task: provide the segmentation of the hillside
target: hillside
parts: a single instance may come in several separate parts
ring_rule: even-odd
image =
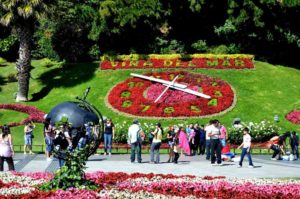
[[[279,115],[279,120],[278,125],[284,130],[293,130],[300,131],[300,126],[292,123],[285,119],[285,115],[291,111],[300,107],[300,71],[296,69],[280,66],[276,66],[263,62],[255,61],[255,69],[234,70],[200,69],[181,69],[193,73],[199,73],[220,78],[227,81],[236,91],[237,99],[236,106],[229,112],[223,115],[215,117],[221,121],[227,126],[231,126],[233,118],[239,117],[246,122],[258,122],[264,120],[274,121],[274,115]],[[130,77],[131,72],[139,73],[141,74],[152,71],[169,71],[172,69],[122,70],[107,70],[103,71],[99,70],[99,63],[84,63],[72,65],[62,68],[57,64],[51,64],[47,59],[33,61],[32,77],[30,81],[30,93],[32,101],[23,104],[34,106],[47,113],[54,106],[64,101],[70,101],[74,100],[76,96],[82,96],[86,88],[90,86],[91,91],[87,99],[98,108],[104,116],[113,118],[114,123],[131,122],[133,118],[118,114],[107,107],[104,101],[107,94],[117,83],[121,82]],[[17,90],[17,84],[14,82],[8,82],[8,77],[16,73],[14,63],[5,64],[0,67],[0,104],[15,103],[14,98],[14,94]],[[15,122],[23,119],[27,116],[23,113],[5,110],[0,110],[0,124]],[[161,120],[162,125],[195,122],[205,124],[210,118],[199,119],[193,118],[191,119],[165,119]],[[16,144],[23,144],[23,126],[12,128]],[[40,124],[35,131],[35,144],[42,144],[42,128]],[[148,122],[155,123],[156,119],[141,119],[141,122]]]

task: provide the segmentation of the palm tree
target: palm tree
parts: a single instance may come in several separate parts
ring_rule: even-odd
[[[17,102],[24,101],[28,101],[29,83],[31,67],[31,45],[33,37],[34,29],[35,22],[41,17],[49,11],[49,5],[55,1],[51,0],[0,0],[0,13],[4,13],[0,17],[0,23],[5,26],[10,26],[16,33],[20,44],[19,49],[19,57],[16,63],[16,66],[18,78],[18,90],[16,100]]]

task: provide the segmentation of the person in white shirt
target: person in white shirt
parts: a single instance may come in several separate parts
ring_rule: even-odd
[[[211,148],[211,164],[213,165],[222,165],[221,152],[221,143],[219,139],[220,134],[220,130],[219,121],[217,120],[213,120],[210,130],[208,133],[209,138],[210,136]],[[216,163],[217,160],[217,164]]]
[[[210,120],[208,124],[205,126],[204,131],[205,129],[206,140],[205,144],[206,150],[206,160],[210,160],[211,153],[210,155],[211,147],[211,143],[209,135],[210,131],[211,133],[212,120]]]
[[[141,146],[143,131],[139,125],[139,124],[138,120],[134,120],[132,125],[129,127],[128,132],[128,143],[131,147],[131,162],[134,163],[135,161],[135,151],[137,154],[137,159],[140,164],[142,162],[141,153]]]
[[[246,127],[245,129],[244,127],[243,134],[244,134],[243,138],[243,142],[238,148],[239,150],[242,146],[243,147],[241,156],[240,160],[239,165],[238,167],[242,167],[242,163],[245,155],[247,154],[248,159],[249,163],[249,168],[253,168],[254,167],[253,164],[251,156],[251,150],[250,152],[251,146],[251,137],[249,133],[249,129]]]

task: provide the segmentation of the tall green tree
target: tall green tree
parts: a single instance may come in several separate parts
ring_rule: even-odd
[[[19,57],[16,63],[16,67],[18,75],[18,90],[16,100],[17,102],[24,101],[28,101],[29,85],[31,66],[31,47],[34,30],[34,26],[36,21],[49,11],[49,5],[55,1],[53,0],[0,0],[1,17],[0,22],[2,25],[11,27],[13,31],[15,31],[19,41]]]
[[[262,55],[275,60],[281,60],[287,57],[290,59],[292,53],[298,54],[300,51],[300,33],[299,35],[300,27],[299,29],[300,14],[299,16],[300,6],[296,4],[288,4],[292,1],[264,0],[246,0],[242,1],[236,0],[228,0],[227,15],[224,25],[215,28],[215,32],[230,43],[240,43],[248,53],[253,53]]]

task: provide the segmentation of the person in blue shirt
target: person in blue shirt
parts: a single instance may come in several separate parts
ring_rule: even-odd
[[[204,129],[204,125],[201,125],[200,128],[199,138],[200,140],[199,145],[200,151],[200,155],[204,155],[205,154],[206,140],[206,133]]]

